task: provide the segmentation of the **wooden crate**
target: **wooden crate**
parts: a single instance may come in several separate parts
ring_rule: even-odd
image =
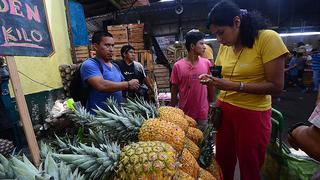
[[[114,42],[117,44],[120,43],[128,43],[128,36],[127,25],[117,25],[115,26],[109,26],[107,27],[107,31],[113,35]]]
[[[121,60],[122,59],[121,54],[121,48],[125,45],[127,45],[127,43],[118,43],[120,44],[115,44],[114,47],[113,52],[113,56],[114,60]]]
[[[115,25],[109,26],[107,27],[107,31],[111,30],[109,31],[115,31],[120,30],[127,29],[127,26],[129,25],[123,24],[121,25]]]
[[[114,42],[117,43],[128,43],[128,34],[126,29],[122,29],[124,30],[109,31],[113,36]]]
[[[75,51],[77,62],[81,62],[90,57],[89,51],[89,47],[87,46],[77,46],[79,47],[75,47]]]
[[[153,57],[149,50],[138,50],[136,51],[137,57],[137,61],[141,63],[146,71],[152,72],[154,69],[154,65],[153,67],[154,62]]]
[[[144,42],[144,24],[129,24],[128,27],[128,40],[131,44],[132,43]]]
[[[145,48],[144,47],[144,43],[142,42],[138,43],[128,43],[136,49],[134,50],[144,50]]]
[[[154,70],[153,70],[158,89],[159,92],[165,92],[169,90],[170,92],[170,79],[169,70],[166,66],[158,64],[157,64],[155,65],[154,66]]]

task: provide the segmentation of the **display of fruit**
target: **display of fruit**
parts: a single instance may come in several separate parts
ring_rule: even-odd
[[[192,141],[188,138],[185,138],[185,148],[189,150],[192,155],[193,155],[195,159],[198,159],[200,154],[200,148]]]
[[[206,170],[202,168],[200,168],[199,173],[199,175],[198,179],[201,180],[216,180],[216,179],[211,173]]]
[[[13,142],[5,139],[0,139],[0,154],[4,155],[2,156],[7,156],[12,153],[15,147],[13,144]]]
[[[182,152],[182,155],[180,156],[180,160],[179,160],[182,165],[181,170],[195,178],[199,177],[198,176],[200,166],[198,164],[196,160],[190,152],[186,149],[185,148]]]
[[[41,180],[39,179],[48,180],[85,180],[84,176],[79,173],[77,168],[72,172],[71,167],[62,162],[58,163],[52,158],[51,154],[47,154],[46,159],[42,163],[38,169],[29,161],[27,157],[23,155],[22,161],[14,157],[9,158],[11,159],[7,159],[0,154],[0,179],[4,179],[27,180]]]
[[[194,180],[196,179],[183,171],[179,169],[175,174],[173,178],[173,180]]]
[[[189,139],[193,141],[195,144],[199,146],[203,140],[204,136],[203,138],[203,132],[199,129],[193,127],[189,127],[187,132],[186,135]]]
[[[197,126],[197,122],[191,117],[185,114],[184,118],[188,121],[190,127],[192,127],[196,128]]]
[[[159,113],[164,112],[172,112],[180,115],[184,117],[185,115],[183,111],[182,109],[181,111],[181,109],[170,106],[160,106],[158,109]]]
[[[111,111],[109,112],[99,108],[95,111],[97,114],[95,118],[84,109],[81,109],[75,112],[76,116],[74,119],[75,122],[79,122],[85,125],[92,126],[102,126],[104,130],[107,134],[115,135],[118,140],[129,142],[144,141],[160,141],[165,142],[169,144],[173,147],[180,153],[184,147],[185,137],[185,133],[181,128],[174,124],[169,122],[156,119],[145,120],[143,117],[134,115],[125,111],[123,107],[117,107],[113,104],[109,104],[107,108]]]
[[[171,179],[178,169],[179,165],[177,162],[177,153],[169,144],[158,141],[147,141],[145,142],[138,142],[125,146],[121,151],[119,146],[115,143],[104,144],[98,148],[93,146],[91,147],[81,144],[77,147],[73,147],[73,154],[55,154],[55,156],[67,163],[78,168],[86,173],[86,178],[91,179],[124,179],[128,180],[145,179]]]
[[[218,163],[215,159],[212,159],[210,166],[207,168],[205,169],[208,171],[218,180],[223,180],[223,177],[221,169]]]
[[[162,106],[158,109],[157,110],[156,106],[151,103],[149,103],[142,99],[138,98],[131,100],[130,99],[124,104],[123,105],[126,110],[135,114],[139,114],[142,116],[146,119],[153,118],[158,118],[161,120],[168,121],[173,123],[179,126],[183,131],[187,132],[189,125],[188,121],[184,117],[184,113],[181,109],[169,106]]]

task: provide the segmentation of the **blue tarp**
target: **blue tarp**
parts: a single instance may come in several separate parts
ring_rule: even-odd
[[[89,43],[88,34],[84,12],[83,6],[79,3],[72,0],[70,0],[69,3],[69,12],[71,19],[71,23],[73,38],[73,45],[76,46],[88,45]]]

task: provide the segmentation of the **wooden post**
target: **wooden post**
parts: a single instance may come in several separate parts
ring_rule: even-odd
[[[14,58],[13,56],[6,56],[7,63],[9,68],[10,78],[15,96],[19,112],[20,117],[23,124],[23,126],[29,149],[31,153],[32,158],[35,165],[38,166],[40,165],[40,156],[38,144],[36,140],[36,137],[34,133],[32,124],[30,116],[28,110],[26,102],[25,97],[22,90],[20,81],[19,76]]]

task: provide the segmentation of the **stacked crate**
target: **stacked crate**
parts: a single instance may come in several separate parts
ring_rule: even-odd
[[[89,47],[87,46],[77,46],[79,47],[75,47],[75,53],[77,61],[77,62],[81,62],[88,58],[90,55],[89,51]]]
[[[158,90],[159,93],[166,92],[170,92],[170,76],[169,69],[165,66],[160,64],[156,64],[155,66],[154,64],[154,75],[155,77]]]
[[[108,26],[107,31],[111,33],[113,37],[115,43],[114,50],[114,59],[117,60],[122,59],[120,51],[122,46],[125,45],[129,44],[133,46],[136,50],[144,50],[144,41],[143,37],[144,31],[144,24],[127,24],[129,25],[123,24],[125,25],[120,25]]]
[[[188,53],[185,47],[183,46],[177,46],[171,45],[167,48],[167,52],[166,56],[168,60],[169,64],[173,64],[177,61],[187,56]]]
[[[144,48],[144,24],[129,24],[128,27],[128,36],[129,44],[133,46],[136,50],[143,50]]]
[[[114,59],[121,59],[121,55],[120,51],[122,46],[128,44],[128,36],[127,25],[116,25],[114,26],[108,26],[107,31],[113,35],[114,43],[115,41],[114,52]]]

